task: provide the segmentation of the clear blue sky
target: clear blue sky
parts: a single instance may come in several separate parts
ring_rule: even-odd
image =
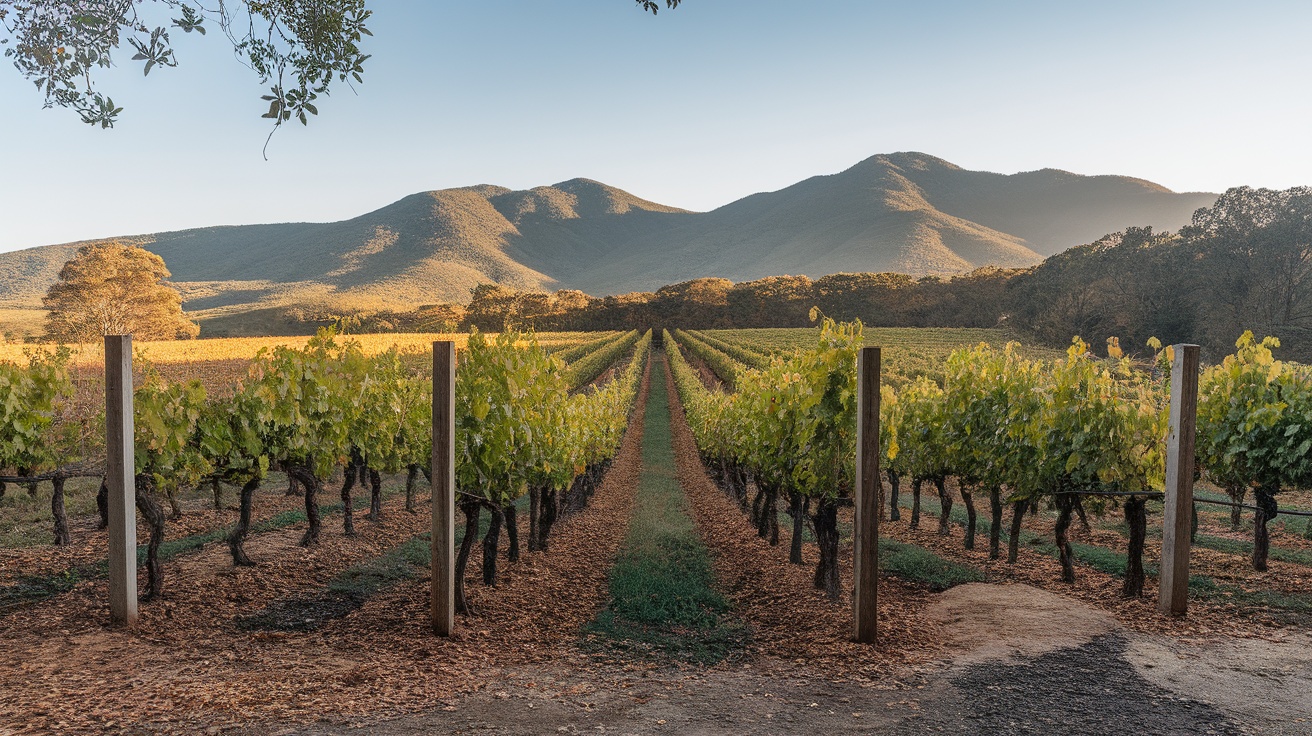
[[[630,0],[381,0],[375,3],[365,82],[355,95],[344,87],[320,105],[320,119],[279,131],[264,162],[261,90],[251,72],[234,60],[222,37],[175,34],[181,68],[154,71],[145,79],[126,53],[101,84],[126,111],[114,130],[92,129],[66,109],[42,110],[38,92],[5,64],[0,65],[0,137],[5,147],[0,185],[0,251],[87,238],[221,224],[342,220],[417,191],[482,183],[525,188],[583,175],[663,203],[701,211],[817,174],[836,172],[876,153],[918,149],[968,168],[1008,173],[1045,167],[1139,176],[1179,191],[1218,191],[1241,184],[1283,188],[1312,182],[1312,2],[1055,2],[819,0],[692,0],[653,19]]]

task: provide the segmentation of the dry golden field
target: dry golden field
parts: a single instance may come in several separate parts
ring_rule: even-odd
[[[291,337],[252,337],[143,342],[134,345],[134,353],[150,363],[169,381],[199,380],[213,396],[227,395],[247,374],[249,365],[260,350],[281,346],[303,346],[309,336]],[[394,346],[411,356],[416,371],[425,372],[432,367],[427,357],[433,342],[439,340],[453,340],[459,349],[467,343],[467,333],[377,333],[345,336],[338,339],[357,341],[368,355],[381,353]],[[72,368],[78,386],[76,403],[90,405],[103,401],[104,352],[100,343],[74,346]],[[564,349],[616,333],[610,332],[556,332],[537,334],[538,343],[552,350]],[[16,344],[0,344],[0,362],[26,363],[25,351],[55,349],[53,344]]]
[[[134,353],[159,366],[216,361],[241,360],[250,361],[260,350],[283,346],[302,346],[308,340],[308,336],[288,337],[251,337],[141,342],[134,345]],[[395,346],[404,352],[425,352],[438,340],[453,340],[459,348],[466,343],[468,335],[464,333],[379,333],[344,336],[340,339],[358,342],[367,354],[381,353]],[[550,348],[557,348],[603,337],[604,333],[578,332],[538,333],[538,343]],[[97,343],[75,346],[74,365],[87,367],[103,365],[103,347]],[[20,362],[25,360],[25,351],[35,349],[52,350],[55,344],[0,344],[0,361]]]

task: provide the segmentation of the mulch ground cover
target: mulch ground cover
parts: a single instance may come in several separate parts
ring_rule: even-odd
[[[473,615],[462,616],[451,639],[438,638],[429,631],[428,578],[399,583],[368,599],[356,611],[308,631],[244,631],[236,622],[280,600],[308,596],[345,569],[401,545],[430,526],[426,514],[406,514],[395,497],[385,507],[381,523],[357,522],[358,536],[346,539],[328,518],[320,545],[309,549],[298,546],[300,527],[253,536],[246,546],[257,568],[233,568],[224,544],[173,561],[165,566],[165,595],[162,601],[144,605],[135,631],[109,628],[104,581],[84,583],[65,595],[21,609],[0,620],[0,683],[0,728],[16,734],[60,732],[195,732],[263,721],[287,723],[376,719],[442,704],[442,698],[479,689],[516,664],[551,660],[585,668],[593,660],[575,647],[581,626],[607,601],[606,574],[625,534],[640,466],[641,414],[637,411],[618,456],[587,509],[562,520],[553,531],[549,553],[524,553],[519,564],[502,563],[500,585],[484,588],[476,555],[467,570]],[[646,380],[636,405],[645,402]]]

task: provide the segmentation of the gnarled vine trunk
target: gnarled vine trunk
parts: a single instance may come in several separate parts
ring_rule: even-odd
[[[767,507],[768,539],[770,546],[778,546],[779,542],[779,531],[778,508],[779,489],[776,487],[771,489],[767,499]]]
[[[1123,509],[1124,515],[1129,531],[1126,572],[1122,588],[1122,596],[1130,598],[1136,598],[1142,595],[1145,578],[1143,559],[1146,535],[1146,521],[1145,498],[1136,496],[1126,498]]]
[[[997,560],[1000,555],[1000,540],[1003,523],[1003,506],[1000,488],[993,486],[989,490],[991,517],[989,560]]]
[[[920,519],[921,501],[921,495],[923,479],[919,478],[913,478],[912,483],[912,493],[913,497],[911,518],[909,527],[912,529],[918,529]]]
[[[793,520],[792,536],[790,542],[790,563],[799,564],[804,563],[802,558],[804,522],[806,514],[807,500],[799,493],[793,491],[790,495],[790,514]]]
[[[1197,543],[1197,538],[1199,526],[1198,502],[1194,502],[1191,506],[1191,519],[1190,538],[1191,544]]]
[[[243,486],[240,492],[239,503],[239,519],[237,525],[229,535],[228,542],[235,566],[251,566],[255,564],[246,554],[244,550],[244,543],[250,528],[253,503],[253,497],[260,485],[260,481],[257,477],[247,481]]]
[[[415,502],[416,489],[418,477],[420,473],[419,465],[409,465],[407,471],[407,476],[405,490],[405,510],[410,513],[417,513]]]
[[[529,486],[529,533],[527,545],[529,552],[540,551],[540,509],[542,490],[537,486]]]
[[[520,557],[520,550],[518,537],[517,514],[517,510],[513,503],[503,507],[502,512],[504,519],[508,542],[508,552],[507,559],[511,562],[517,562]]]
[[[38,494],[38,482],[28,482],[24,484],[30,497],[35,499]],[[33,469],[26,467],[20,467],[16,469],[19,476],[26,477],[33,475]]]
[[[491,505],[489,507],[491,517],[489,526],[482,543],[483,559],[483,581],[485,585],[495,586],[498,578],[497,560],[503,516],[501,508]]]
[[[772,482],[761,484],[763,498],[761,499],[760,514],[756,523],[758,536],[769,541],[770,546],[777,546],[779,541],[778,528],[778,514],[777,501],[779,494],[779,487]]]
[[[1231,507],[1230,511],[1232,531],[1239,531],[1242,520],[1242,506],[1247,494],[1247,488],[1242,484],[1230,484],[1226,486],[1225,491],[1231,500],[1235,505]]]
[[[183,517],[183,513],[176,496],[176,488],[170,486],[165,495],[170,507],[169,520],[177,520]]]
[[[222,489],[222,483],[217,477],[210,480],[210,481],[213,498],[213,506],[214,510],[223,510]]]
[[[1262,485],[1255,489],[1255,494],[1257,510],[1255,514],[1254,533],[1253,568],[1258,571],[1267,571],[1270,539],[1267,524],[1278,516],[1278,506],[1275,495],[1279,492],[1279,486]]]
[[[65,481],[63,477],[56,476],[53,480],[53,488],[51,502],[51,507],[54,520],[54,545],[65,546],[71,544],[71,537],[69,532],[65,506],[65,496],[64,489]]]
[[[454,594],[456,611],[462,613],[471,613],[465,589],[465,575],[470,554],[478,535],[479,519],[481,512],[481,504],[476,501],[461,501],[460,508],[465,517],[465,526],[464,535],[456,557],[454,569]]]
[[[735,498],[741,510],[745,513],[749,508],[749,495],[748,491],[751,480],[750,474],[741,465],[735,464],[734,469],[734,486]]]
[[[1013,502],[1013,515],[1010,530],[1008,556],[1007,562],[1012,565],[1017,561],[1023,518],[1030,503],[1025,500],[1021,500]]]
[[[1068,534],[1074,508],[1074,494],[1061,493],[1056,496],[1058,515],[1054,531],[1056,545],[1059,551],[1062,570],[1062,581],[1066,583],[1075,583],[1075,577],[1073,562],[1073,553]]]
[[[896,521],[900,520],[899,498],[900,482],[900,475],[896,472],[892,470],[886,471],[890,486],[888,519],[891,521]]]
[[[552,528],[559,515],[558,491],[549,487],[543,490],[541,502],[541,508],[539,522],[539,549],[544,552],[548,550],[550,534]]]
[[[839,600],[840,596],[838,555],[837,503],[835,499],[824,498],[817,500],[816,511],[812,518],[819,553],[819,558],[814,578],[814,587],[824,590],[831,600]]]
[[[165,533],[165,516],[162,507],[155,497],[152,475],[143,473],[136,476],[134,484],[135,488],[135,502],[136,506],[148,523],[150,531],[147,552],[147,589],[141,601],[153,601],[162,594],[163,584],[162,564],[158,555]]]
[[[381,495],[382,483],[380,474],[376,469],[368,468],[368,475],[370,486],[370,510],[366,518],[372,522],[378,522],[381,517],[381,503],[382,499]]]
[[[109,511],[108,506],[108,492],[107,479],[102,478],[102,482],[98,490],[96,498],[96,502],[99,519],[97,529],[102,530],[107,529],[109,521],[108,516]]]
[[[963,543],[966,550],[973,550],[975,547],[975,539],[977,520],[977,515],[973,500],[973,493],[967,490],[964,485],[959,489],[967,512],[968,519],[965,538]]]
[[[728,462],[721,457],[714,465],[713,481],[720,491],[726,493],[732,493],[732,489],[729,466]],[[709,471],[710,465],[706,465]]]
[[[343,507],[343,531],[346,536],[355,536],[356,532],[353,523],[353,507],[352,490],[359,474],[359,466],[352,462],[346,465],[344,469],[344,479],[340,494]]]
[[[938,531],[939,536],[946,536],[950,534],[950,515],[953,502],[949,493],[947,492],[944,478],[940,477],[933,480],[940,499],[941,505],[940,520]]]
[[[1073,508],[1080,522],[1082,531],[1087,533],[1091,531],[1091,527],[1088,521],[1087,515],[1081,497],[1076,495]]]
[[[317,495],[321,488],[320,479],[306,466],[293,466],[287,469],[288,476],[294,476],[297,482],[304,490],[304,500],[308,525],[307,529],[300,542],[301,546],[311,546],[318,543],[321,529],[321,521]],[[344,503],[344,510],[351,508],[351,503]]]
[[[760,532],[766,493],[765,488],[765,484],[759,477],[756,482],[757,491],[752,501],[750,518],[753,525],[758,530],[758,536],[762,536]]]

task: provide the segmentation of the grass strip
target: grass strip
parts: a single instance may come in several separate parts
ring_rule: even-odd
[[[610,602],[584,630],[586,642],[600,645],[608,650],[710,664],[726,659],[743,648],[751,634],[747,625],[732,615],[730,602],[714,588],[714,573],[709,552],[703,544],[688,513],[687,500],[677,480],[664,365],[655,362],[645,413],[642,458],[643,466],[633,515],[623,547],[609,575]]]

